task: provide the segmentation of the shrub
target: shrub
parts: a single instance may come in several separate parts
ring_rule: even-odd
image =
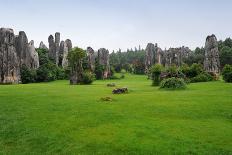
[[[56,69],[56,79],[59,80],[63,80],[68,78],[68,76],[65,71],[65,69],[58,67]]]
[[[94,81],[94,77],[93,73],[89,72],[84,72],[83,75],[83,84],[90,84]]]
[[[186,84],[183,79],[179,78],[172,77],[172,78],[165,79],[161,82],[160,89],[174,89],[172,90],[179,89],[184,89],[186,88]]]
[[[32,69],[29,69],[26,65],[22,65],[22,67],[20,69],[21,77],[21,81],[23,84],[36,82],[36,78],[37,74],[36,75],[36,70]]]
[[[103,65],[100,65],[97,61],[95,68],[95,76],[97,80],[103,79],[103,75],[104,69]]]
[[[224,78],[225,82],[232,83],[232,65],[225,65],[222,72],[223,80]]]
[[[151,76],[153,82],[152,83],[153,86],[158,86],[160,83],[160,77],[162,70],[162,65],[158,64],[156,64],[152,66],[150,70]]]
[[[214,80],[213,79],[213,77],[208,73],[202,72],[204,73],[202,73],[191,79],[191,82],[194,82],[192,83],[197,82],[206,82]]]
[[[187,69],[185,75],[186,73],[186,77],[191,78],[195,77],[203,72],[203,68],[201,64],[197,64],[196,63],[192,64],[192,65],[189,69],[188,71]]]
[[[40,82],[44,82],[53,81],[57,79],[57,66],[51,62],[48,63],[43,65],[41,65],[37,70],[37,81]]]

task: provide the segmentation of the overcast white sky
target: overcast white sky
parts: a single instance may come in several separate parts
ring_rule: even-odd
[[[14,29],[16,34],[19,31],[25,31],[29,40],[34,40],[37,47],[42,40],[46,45],[48,36],[57,32],[61,32],[61,39],[71,39],[74,45],[85,49],[88,45],[96,49],[104,47],[110,50],[133,48],[140,45],[145,49],[147,42],[157,43],[161,48],[178,47],[184,45],[193,49],[198,46],[204,46],[206,36],[214,33],[218,39],[224,39],[232,36],[232,0],[0,0],[1,7],[0,12],[0,27],[9,27]]]

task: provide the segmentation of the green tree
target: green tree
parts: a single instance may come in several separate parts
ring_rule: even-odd
[[[69,62],[69,65],[71,69],[70,74],[70,84],[80,84],[83,80],[83,69],[82,64],[83,58],[87,57],[86,56],[86,52],[83,49],[76,47],[74,48],[69,52],[67,57]]]
[[[152,66],[150,70],[153,83],[151,84],[154,86],[159,86],[160,82],[160,75],[162,71],[162,67],[163,69],[162,65],[158,64],[156,64]]]

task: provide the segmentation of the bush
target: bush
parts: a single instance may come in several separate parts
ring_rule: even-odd
[[[103,79],[103,75],[104,69],[103,65],[101,65],[98,63],[96,63],[95,70],[95,76],[97,80]]]
[[[22,67],[20,69],[21,77],[21,81],[23,84],[36,82],[36,79],[37,75],[36,70],[32,69],[29,69],[26,65],[22,65]]]
[[[59,80],[63,80],[68,78],[68,74],[66,74],[65,69],[58,67],[56,69],[56,79]]]
[[[89,72],[84,72],[83,75],[83,84],[90,84],[94,81],[94,77],[93,73]]]
[[[225,82],[232,83],[232,65],[225,65],[222,72],[223,80],[224,78]]]
[[[196,63],[192,64],[192,66],[188,69],[190,70],[187,70],[185,74],[186,74],[186,77],[191,78],[195,77],[203,72],[203,68],[201,64],[197,64]]]
[[[161,82],[160,87],[160,89],[174,89],[172,90],[179,89],[184,89],[186,88],[186,84],[183,79],[179,78],[172,77],[172,78],[165,79]]]
[[[204,73],[206,72],[202,73],[193,78],[191,78],[191,82],[194,82],[192,83],[197,82],[206,82],[214,80],[213,79],[213,77],[208,73]]]
[[[160,82],[160,77],[162,70],[162,65],[158,64],[156,64],[152,66],[150,70],[151,76],[153,82],[152,83],[153,86],[159,86]]]
[[[43,65],[41,65],[37,70],[37,81],[40,82],[44,82],[53,81],[57,79],[57,66],[51,62],[48,63]]]

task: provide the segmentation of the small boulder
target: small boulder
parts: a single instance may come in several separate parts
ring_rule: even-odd
[[[123,88],[117,88],[112,91],[113,94],[123,94],[128,93],[128,89],[125,87]]]

